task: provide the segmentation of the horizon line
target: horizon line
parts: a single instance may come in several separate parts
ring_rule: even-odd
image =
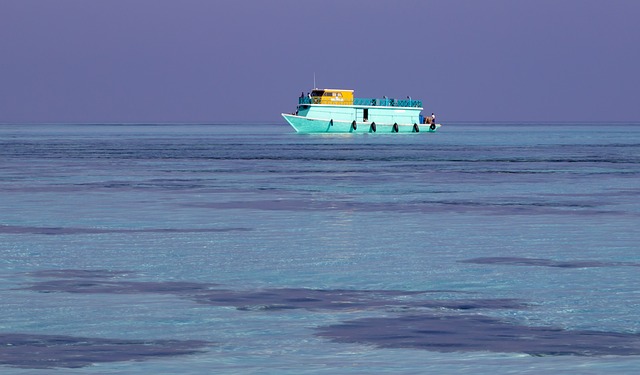
[[[139,125],[234,125],[289,125],[284,122],[262,120],[260,121],[242,121],[238,122],[230,121],[200,122],[182,121],[160,122],[147,121],[133,122],[97,122],[93,121],[89,122],[0,122],[0,126],[16,125],[14,126],[25,125],[108,125],[114,126]],[[636,120],[596,121],[592,120],[588,121],[580,120],[547,120],[543,121],[533,120],[450,120],[442,123],[443,125],[450,124],[559,124],[574,125],[583,124],[587,125],[591,124],[595,125],[610,124],[640,124],[640,120]]]

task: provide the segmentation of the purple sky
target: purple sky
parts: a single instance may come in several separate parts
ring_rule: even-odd
[[[314,71],[318,87],[355,88],[357,97],[388,97],[423,99],[426,112],[436,112],[440,121],[640,121],[640,0],[402,0],[274,0],[270,1],[214,0],[0,0],[0,123],[187,122],[191,123],[250,122],[280,122],[279,113],[294,111],[300,92],[312,89]]]

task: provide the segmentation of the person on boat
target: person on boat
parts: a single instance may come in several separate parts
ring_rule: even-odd
[[[432,112],[431,117],[432,124],[436,124],[436,117],[434,113],[433,114]]]

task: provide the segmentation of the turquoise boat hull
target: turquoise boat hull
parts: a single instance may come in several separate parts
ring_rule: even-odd
[[[384,134],[407,133],[434,132],[442,125],[438,124],[421,124],[413,123],[409,124],[389,123],[361,122],[345,120],[323,119],[310,118],[291,114],[282,114],[285,120],[299,133],[375,133]]]

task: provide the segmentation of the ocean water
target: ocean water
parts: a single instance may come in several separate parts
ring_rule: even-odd
[[[5,374],[261,374],[438,373],[501,374],[584,373],[631,374],[640,370],[640,124],[449,124],[434,134],[402,135],[299,135],[283,124],[159,125],[0,125],[0,373]]]

